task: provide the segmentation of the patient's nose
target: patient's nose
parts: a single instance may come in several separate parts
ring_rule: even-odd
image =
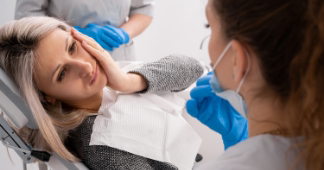
[[[92,65],[88,62],[81,61],[77,61],[76,64],[77,68],[79,72],[79,76],[81,77],[85,77],[89,75],[91,75],[91,74],[93,70]]]

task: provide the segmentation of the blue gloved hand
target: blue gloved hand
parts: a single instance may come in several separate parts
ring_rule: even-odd
[[[75,30],[76,29],[83,34],[84,34],[92,38],[96,41],[105,49],[111,51],[114,49],[112,48],[117,48],[121,45],[119,44],[123,44],[123,40],[117,32],[106,28],[104,26],[100,26],[92,23],[89,23],[86,28],[82,28],[78,26],[74,26]]]
[[[117,28],[113,26],[109,25],[105,25],[104,27],[110,30],[119,36],[119,37],[122,41],[121,45],[122,44],[126,44],[128,43],[130,39],[128,33],[122,28]]]
[[[208,75],[201,78],[197,80],[197,86],[192,90],[190,94],[192,99],[188,100],[186,105],[187,111],[190,115],[196,118],[201,122],[213,130],[221,134],[224,143],[225,149],[236,144],[241,141],[247,139],[248,135],[247,120],[242,116],[232,107],[228,101],[217,96],[212,90],[211,86],[209,85],[209,81],[213,75],[209,73]]]

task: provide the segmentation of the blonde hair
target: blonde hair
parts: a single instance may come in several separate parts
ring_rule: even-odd
[[[80,110],[67,110],[62,108],[62,103],[58,102],[54,105],[44,102],[44,95],[37,87],[37,79],[34,75],[34,69],[36,53],[35,52],[41,40],[54,30],[58,28],[66,31],[70,31],[70,26],[63,22],[50,17],[29,17],[10,22],[0,28],[0,65],[4,70],[13,80],[20,90],[32,111],[35,119],[40,129],[31,129],[27,127],[18,130],[19,135],[29,144],[33,147],[51,152],[54,151],[64,159],[72,161],[80,161],[67,150],[63,143],[69,131],[81,124],[86,117],[86,113]]]

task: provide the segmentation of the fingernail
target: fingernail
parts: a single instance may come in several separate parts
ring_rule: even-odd
[[[82,43],[85,45],[89,45],[83,40]]]

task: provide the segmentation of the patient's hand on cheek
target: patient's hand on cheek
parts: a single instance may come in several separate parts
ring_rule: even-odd
[[[98,61],[100,65],[103,69],[107,77],[108,83],[107,81],[107,86],[117,91],[125,92],[129,92],[129,93],[141,91],[146,89],[148,86],[146,81],[141,75],[132,73],[126,73],[121,70],[112,58],[109,53],[105,50],[94,40],[93,39],[82,34],[73,29],[72,28],[71,33],[75,39],[81,42],[83,48],[87,51]]]

